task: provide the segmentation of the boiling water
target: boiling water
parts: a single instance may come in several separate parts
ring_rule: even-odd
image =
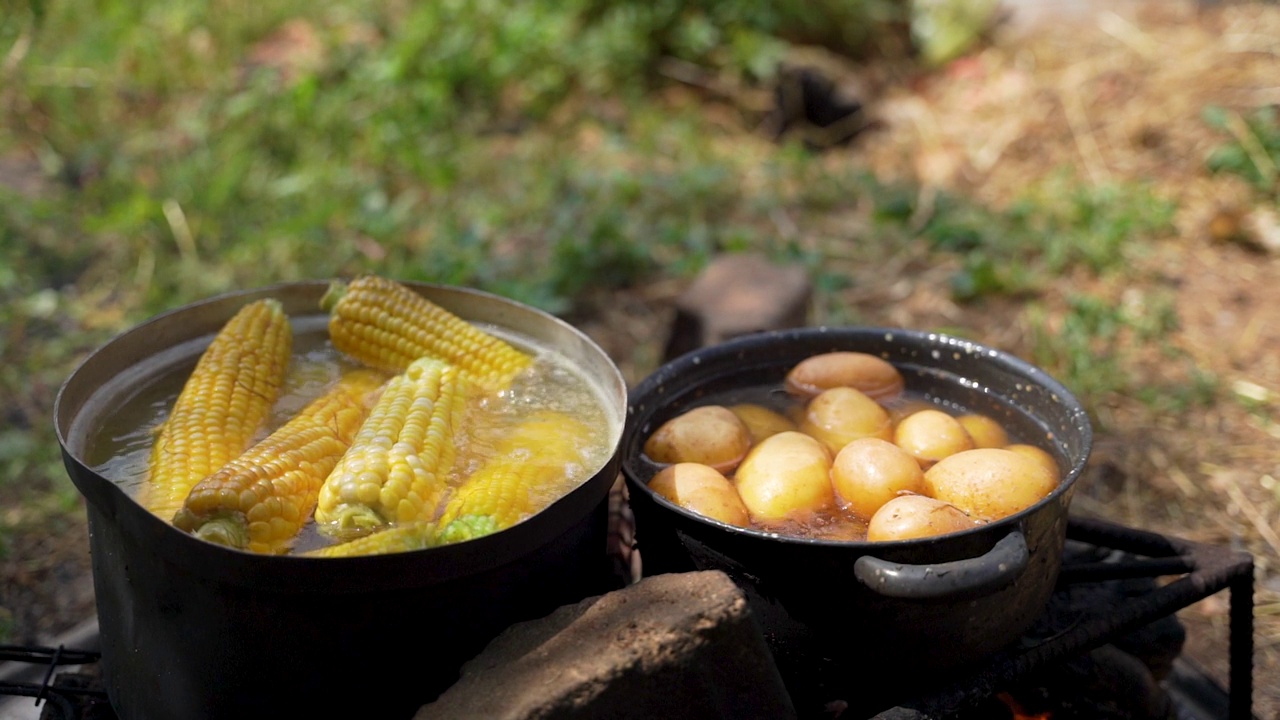
[[[584,462],[565,464],[563,475],[553,483],[534,489],[534,508],[543,509],[593,476],[611,458],[620,430],[601,389],[560,353],[499,328],[482,328],[535,356],[534,364],[508,390],[478,400],[471,405],[472,417],[482,414],[484,429],[497,436],[535,411],[551,410],[578,419],[593,432],[576,440]],[[83,457],[88,466],[135,497],[148,478],[148,466],[155,433],[168,414],[198,358],[194,357],[161,373],[122,402],[88,438]],[[333,348],[322,325],[295,322],[293,352],[284,388],[257,440],[263,438],[331,387],[345,372],[362,366]],[[483,443],[475,443],[468,454],[469,462],[454,468],[447,481],[452,488],[460,484],[477,466],[489,459]],[[292,550],[298,553],[334,542],[316,531],[313,523],[306,526]],[[468,437],[454,438],[457,444],[469,443]]]

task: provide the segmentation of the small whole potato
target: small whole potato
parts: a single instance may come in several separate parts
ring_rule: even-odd
[[[973,441],[957,419],[945,412],[935,409],[925,409],[912,414],[902,419],[894,430],[894,442],[906,452],[917,459],[922,468],[928,468],[941,459],[962,451],[973,449]]]
[[[903,375],[890,363],[872,354],[847,351],[838,351],[815,355],[807,358],[793,367],[785,377],[785,386],[788,392],[801,398],[811,398],[830,388],[843,386],[854,388],[877,400],[891,399],[901,393],[904,387]]]
[[[1005,449],[1022,454],[1034,460],[1042,465],[1056,476],[1060,475],[1061,471],[1055,459],[1048,452],[1037,446],[1019,443],[1006,446]]]
[[[642,450],[653,461],[664,464],[686,462],[693,462],[707,465],[722,473],[729,473],[739,464],[751,446],[751,434],[746,425],[730,409],[717,405],[708,405],[691,409],[663,423],[647,440]]]
[[[836,494],[854,514],[865,520],[870,518],[885,504],[904,492],[916,494],[924,493],[923,472],[915,459],[893,443],[877,438],[863,438],[849,443],[836,455],[831,471],[831,479]]]
[[[1040,501],[1058,486],[1059,477],[1031,457],[1006,449],[983,448],[965,451],[944,458],[925,472],[926,495],[952,504],[974,518],[990,521],[1011,515]]]
[[[748,512],[732,482],[714,468],[698,463],[677,463],[663,468],[648,483],[649,488],[679,506],[713,519],[729,524],[744,527],[749,524]]]
[[[797,430],[796,425],[790,419],[779,413],[761,405],[750,403],[734,404],[728,408],[747,426],[751,436],[753,444],[758,443],[768,437],[780,432]]]
[[[810,436],[794,431],[786,431],[769,437],[753,448],[739,466],[734,478],[736,488],[752,519],[763,522],[790,519],[834,506],[834,494],[829,476],[832,458],[825,446]]]
[[[1002,425],[990,417],[979,414],[965,414],[957,417],[958,422],[962,425],[971,438],[976,448],[1000,448],[1010,444],[1007,432]]]
[[[889,501],[874,514],[868,524],[867,537],[868,541],[881,541],[904,540],[936,536],[972,528],[979,524],[955,506],[923,495],[903,495]]]
[[[883,407],[867,395],[853,388],[841,386],[823,391],[809,402],[800,426],[800,431],[824,443],[834,455],[851,441],[866,437],[877,437],[888,441],[892,436],[892,425],[888,414]]]

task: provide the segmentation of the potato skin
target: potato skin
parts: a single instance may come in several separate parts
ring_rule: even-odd
[[[836,455],[831,472],[832,484],[838,496],[853,513],[864,520],[869,519],[885,504],[903,492],[920,494],[924,492],[923,472],[916,460],[894,444],[878,438],[863,438],[849,443]]]
[[[982,448],[965,451],[946,457],[926,471],[924,479],[927,495],[954,505],[972,517],[990,522],[1011,515],[1038,502],[1054,490],[1059,482],[1058,476],[1030,457],[1007,449]]]
[[[1055,459],[1048,452],[1037,446],[1020,443],[1006,446],[1005,449],[1025,455],[1030,458],[1041,464],[1057,476],[1061,471]]]
[[[646,440],[643,450],[650,459],[658,463],[696,462],[707,465],[723,473],[731,472],[745,456],[751,445],[751,434],[746,425],[729,409],[717,404],[693,408],[665,422]]]
[[[785,388],[789,393],[802,398],[811,398],[830,388],[842,386],[854,388],[877,400],[883,400],[895,397],[902,392],[904,385],[903,378],[895,366],[879,357],[866,353],[847,351],[837,351],[810,356],[793,367],[785,379]]]
[[[766,438],[778,433],[797,429],[795,423],[785,416],[775,411],[761,405],[749,403],[742,403],[728,407],[744,424],[750,432],[753,444],[757,444]]]
[[[1007,431],[995,420],[985,415],[971,413],[957,417],[958,422],[962,425],[972,439],[975,448],[1000,448],[1006,446],[1009,442]]]
[[[822,443],[800,432],[788,431],[771,436],[753,448],[742,462],[734,477],[735,485],[753,520],[764,522],[790,519],[834,506],[835,499],[829,476],[832,459],[831,454]]]
[[[959,509],[947,503],[921,495],[904,495],[893,499],[880,508],[872,517],[868,524],[867,539],[872,542],[925,538],[970,529],[978,524]]]
[[[706,465],[695,463],[677,463],[663,468],[648,483],[649,488],[677,505],[705,516],[728,524],[744,527],[749,526],[749,514],[732,482],[718,471]]]
[[[902,419],[897,425],[894,431],[894,442],[906,452],[917,460],[922,468],[928,468],[938,461],[950,455],[974,448],[973,440],[957,419],[945,412],[935,409],[925,409],[912,414]]]
[[[888,441],[892,436],[892,425],[887,411],[873,399],[854,388],[841,386],[825,390],[809,402],[800,426],[800,431],[824,443],[831,453],[836,453],[851,441],[865,437],[877,437]]]

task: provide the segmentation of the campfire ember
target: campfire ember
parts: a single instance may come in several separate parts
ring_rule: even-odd
[[[1049,712],[1043,712],[1033,713],[1026,710],[1018,700],[1008,693],[1002,692],[997,694],[997,698],[1008,707],[1012,715],[1013,720],[1048,720],[1054,716]]]

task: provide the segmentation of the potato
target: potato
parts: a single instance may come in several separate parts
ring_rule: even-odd
[[[1060,475],[1061,471],[1056,461],[1051,454],[1039,447],[1028,444],[1013,444],[1005,447],[1005,449],[1022,454],[1034,460],[1042,465],[1056,476]]]
[[[854,388],[877,400],[895,397],[903,390],[904,382],[900,372],[890,363],[876,356],[859,352],[841,351],[815,355],[805,359],[791,369],[785,379],[785,387],[788,392],[801,398],[813,398],[828,389],[841,386]]]
[[[911,414],[900,421],[894,431],[894,442],[906,452],[917,459],[922,468],[928,468],[941,459],[958,452],[973,449],[973,441],[956,418],[940,410],[928,409]]]
[[[735,475],[734,481],[739,494],[753,519],[762,522],[790,519],[834,506],[834,494],[829,477],[832,456],[824,445],[810,436],[794,431],[787,431],[769,437],[753,448],[742,462]]]
[[[874,400],[862,392],[850,387],[836,387],[824,391],[809,402],[799,430],[824,443],[834,455],[851,441],[866,437],[876,437],[887,440],[891,438],[892,428],[888,413]]]
[[[923,472],[916,460],[894,444],[878,438],[863,438],[849,443],[836,455],[831,472],[831,480],[836,493],[850,511],[863,519],[869,519],[885,504],[903,492],[924,494]]]
[[[746,425],[729,409],[718,405],[709,405],[694,408],[665,422],[649,437],[644,446],[644,454],[657,463],[695,462],[707,465],[723,473],[731,472],[745,456],[751,445],[751,434]]]
[[[663,468],[647,483],[650,489],[679,506],[710,518],[729,524],[744,527],[749,524],[748,512],[732,482],[712,467],[697,463],[677,463]]]
[[[1008,445],[1009,439],[1006,430],[992,418],[978,414],[965,414],[956,418],[971,438],[976,448],[1000,448]]]
[[[867,539],[871,541],[905,540],[935,536],[970,529],[978,524],[953,505],[921,495],[903,495],[888,502],[874,514],[868,524]]]
[[[796,425],[790,419],[775,411],[758,404],[744,403],[728,407],[747,427],[751,435],[752,443],[756,444],[768,437],[780,432],[797,430]]]
[[[953,504],[972,517],[989,521],[1005,517],[1037,503],[1058,486],[1058,476],[1030,457],[1007,449],[982,448],[965,451],[944,458],[925,472],[926,495]]]

